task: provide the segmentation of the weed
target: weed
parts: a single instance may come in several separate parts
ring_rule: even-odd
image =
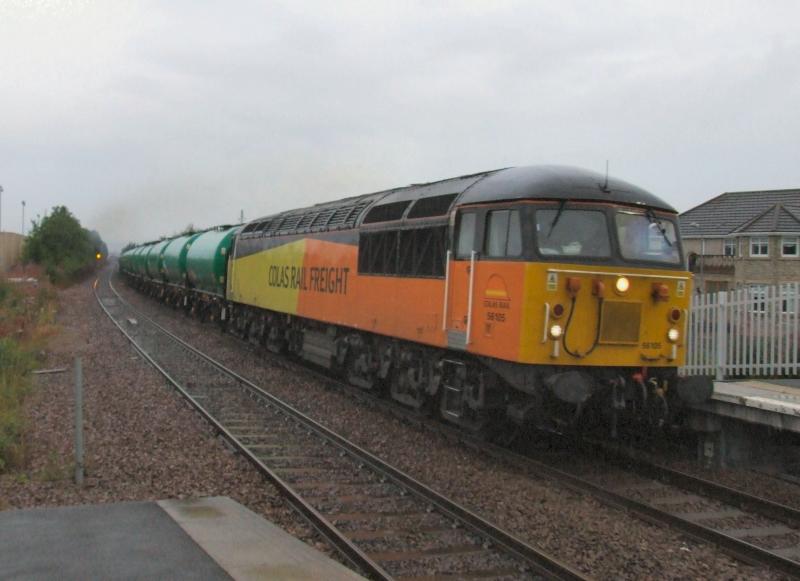
[[[23,402],[30,389],[30,373],[36,366],[36,348],[46,337],[53,322],[55,297],[53,291],[41,286],[32,297],[20,289],[0,279],[0,473],[24,466],[25,448],[22,438],[24,427]]]

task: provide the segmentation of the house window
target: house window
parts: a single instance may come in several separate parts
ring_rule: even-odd
[[[781,288],[781,304],[783,313],[793,314],[797,311],[798,301],[797,286],[790,286],[786,285]]]
[[[751,311],[755,313],[766,313],[766,303],[767,285],[759,284],[751,284],[749,287],[749,292],[751,304]]]
[[[798,237],[784,237],[781,241],[781,257],[796,257],[800,256],[798,245]]]
[[[723,252],[724,256],[735,257],[736,255],[736,251],[737,243],[736,239],[727,239],[724,241],[724,245]]]
[[[767,237],[755,237],[750,239],[750,257],[769,257],[769,241]]]
[[[521,231],[519,210],[500,210],[489,212],[487,216],[486,250],[486,255],[490,257],[519,256],[522,251]]]

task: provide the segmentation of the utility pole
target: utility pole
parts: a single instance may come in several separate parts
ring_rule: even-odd
[[[243,210],[244,209],[240,210],[240,219],[239,223],[242,224],[244,223],[244,215]]]
[[[2,195],[3,191],[4,191],[2,186],[0,186],[0,234],[2,231]]]
[[[21,233],[24,238],[25,234],[25,209],[26,203],[23,199],[21,203],[22,205],[22,214],[21,229]]]

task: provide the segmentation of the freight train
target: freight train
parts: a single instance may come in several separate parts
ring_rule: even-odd
[[[712,383],[707,377],[678,377],[684,358],[691,280],[683,256],[674,209],[658,197],[630,183],[582,169],[559,166],[534,166],[502,169],[367,194],[274,214],[241,225],[220,227],[136,246],[121,254],[120,270],[134,285],[168,303],[215,322],[273,352],[290,354],[325,368],[364,390],[378,390],[402,404],[478,432],[508,422],[558,429],[601,421],[615,431],[620,420],[657,426],[668,425],[685,403],[702,401],[711,395]]]

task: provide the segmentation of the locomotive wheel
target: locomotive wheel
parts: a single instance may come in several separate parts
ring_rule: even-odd
[[[406,353],[404,358],[408,361],[397,366],[391,375],[390,388],[391,397],[400,403],[418,411],[424,415],[430,415],[435,409],[435,398],[430,395],[436,390],[432,384],[434,380],[433,373],[433,363],[430,359],[426,361],[420,357],[415,357],[413,353]]]
[[[348,382],[363,389],[371,390],[375,389],[379,386],[380,382],[379,372],[380,368],[380,361],[374,345],[370,342],[366,342],[359,336],[354,336],[348,339],[348,350],[345,368],[345,375]]]

